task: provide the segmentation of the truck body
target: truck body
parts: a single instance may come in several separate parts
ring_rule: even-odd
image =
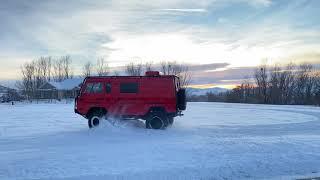
[[[97,126],[103,117],[115,117],[123,119],[130,118],[146,120],[146,128],[163,129],[172,124],[173,122],[173,118],[182,114],[181,112],[186,109],[185,89],[180,87],[179,78],[173,75],[161,75],[156,71],[150,71],[144,76],[97,76],[85,78],[82,84],[79,95],[75,100],[75,112],[83,116],[88,119],[88,124],[90,128]]]

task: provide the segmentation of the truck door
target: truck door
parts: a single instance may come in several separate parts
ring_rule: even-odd
[[[108,112],[109,115],[112,114],[112,113],[114,106],[116,98],[114,95],[115,91],[115,86],[114,82],[111,81],[111,80],[107,80],[109,81],[106,81],[104,85],[105,89],[104,92],[105,90],[104,102],[104,106]]]
[[[141,108],[140,104],[139,103],[140,99],[139,86],[139,81],[136,79],[129,79],[127,80],[122,80],[119,84],[119,99],[118,101],[120,110],[119,108],[119,110],[121,115],[136,115],[140,113],[139,109]]]
[[[91,107],[103,107],[104,101],[104,91],[103,82],[101,81],[93,81],[91,82],[87,82],[85,88],[81,97],[83,103],[91,105],[89,106]]]

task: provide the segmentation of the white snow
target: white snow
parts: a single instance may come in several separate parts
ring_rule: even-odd
[[[73,113],[73,105],[64,103],[58,104],[42,104],[32,104],[0,105],[0,179],[163,179],[289,179],[320,176],[320,108],[305,106],[282,106],[215,103],[188,103],[188,109],[183,117],[176,118],[174,126],[166,130],[145,130],[143,121],[117,121],[113,126],[106,121],[100,128],[89,130],[85,119]]]

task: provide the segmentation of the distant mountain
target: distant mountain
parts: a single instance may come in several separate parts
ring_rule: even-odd
[[[211,93],[216,94],[223,93],[229,91],[229,89],[222,88],[216,87],[212,87],[214,88],[207,88],[203,89],[197,88],[187,88],[187,93],[190,95],[198,95],[196,96],[202,95],[206,95],[207,93]]]

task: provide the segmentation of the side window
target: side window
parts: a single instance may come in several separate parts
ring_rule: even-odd
[[[132,82],[134,83],[121,83],[120,86],[120,93],[137,93],[138,91],[138,83]]]
[[[95,83],[92,88],[92,92],[95,93],[102,93],[103,89],[102,88],[102,83]]]
[[[102,88],[102,83],[87,83],[85,92],[88,93],[102,93],[103,89]]]
[[[86,84],[85,93],[91,93],[92,89],[93,83],[88,83]]]
[[[107,83],[106,86],[106,93],[111,93],[111,89],[112,89],[111,83]]]

